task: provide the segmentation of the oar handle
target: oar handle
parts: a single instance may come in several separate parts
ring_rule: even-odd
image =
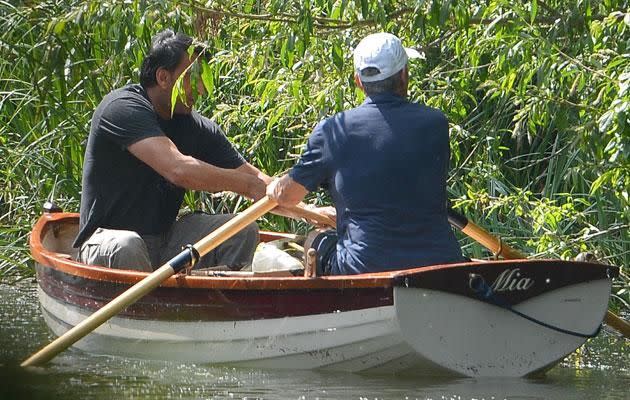
[[[463,215],[450,208],[448,210],[448,219],[451,224],[462,232],[476,241],[489,250],[494,254],[501,256],[506,259],[523,259],[527,257],[524,254],[512,248],[502,241],[481,227],[471,222]]]
[[[288,210],[302,218],[305,218],[316,222],[320,224],[325,225],[332,227],[335,227],[336,225],[335,221],[331,218],[327,216],[317,212],[301,206],[297,205],[292,207],[284,207],[288,209]]]
[[[24,367],[40,365],[47,362],[127,307],[158,286],[167,279],[191,263],[194,258],[190,250],[186,249],[155,271],[134,285],[90,316],[23,362],[20,366]],[[199,256],[203,256],[224,242],[261,216],[275,207],[277,203],[268,197],[264,197],[249,208],[236,216],[201,240],[193,246]]]

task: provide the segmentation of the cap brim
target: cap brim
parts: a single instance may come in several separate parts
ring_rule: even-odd
[[[412,48],[406,48],[405,46],[405,51],[407,55],[408,58],[413,59],[418,58],[422,58],[422,55],[416,50]]]

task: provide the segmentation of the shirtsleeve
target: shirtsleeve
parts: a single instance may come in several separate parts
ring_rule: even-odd
[[[318,124],[313,131],[308,140],[305,149],[297,163],[289,172],[289,176],[295,181],[303,186],[310,191],[316,191],[329,177],[329,173],[332,159],[329,148],[327,145],[326,137],[324,128],[326,121]]]
[[[114,99],[104,108],[99,120],[99,131],[124,149],[144,138],[164,135],[159,126],[155,112],[149,102],[143,98],[138,98],[127,96]]]
[[[209,119],[198,114],[194,116],[199,119],[202,128],[203,138],[203,144],[200,149],[200,159],[208,163],[221,168],[232,169],[238,168],[245,163],[245,159],[234,147],[218,124],[214,123]]]

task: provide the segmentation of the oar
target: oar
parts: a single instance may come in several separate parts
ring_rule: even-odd
[[[318,223],[324,225],[335,227],[336,225],[335,221],[331,218],[325,215],[315,211],[311,210],[299,205],[295,205],[297,206],[285,207],[285,208],[300,217],[305,218]]]
[[[516,250],[511,248],[500,240],[482,228],[469,221],[466,217],[449,208],[448,211],[448,219],[451,224],[495,254],[503,256],[506,259],[525,259],[525,255]],[[626,338],[630,338],[630,323],[616,315],[608,309],[605,316],[605,323],[619,332]]]
[[[174,274],[180,271],[230,238],[261,216],[275,207],[277,203],[268,197],[264,197],[249,208],[233,218],[188,249],[183,251],[158,269],[114,299],[99,310],[61,336],[27,359],[20,365],[23,367],[40,365],[50,360],[121,311],[148,293]]]
[[[469,221],[466,217],[450,208],[448,208],[448,219],[451,225],[452,225],[482,245],[494,254],[499,255],[506,259],[523,259],[527,257],[517,250],[511,248],[500,240],[481,227]]]

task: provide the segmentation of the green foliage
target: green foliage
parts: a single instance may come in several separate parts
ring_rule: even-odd
[[[411,61],[410,98],[444,110],[451,122],[452,167],[449,185],[453,205],[515,246],[539,257],[573,258],[579,251],[592,251],[608,262],[627,268],[630,253],[629,156],[630,81],[629,44],[630,17],[627,1],[602,0],[508,2],[503,0],[475,1],[332,0],[209,2],[77,1],[43,0],[35,6],[0,3],[0,18],[5,29],[0,32],[0,85],[2,93],[0,117],[0,192],[1,270],[5,277],[28,274],[26,236],[44,200],[52,197],[67,210],[78,210],[83,151],[92,110],[109,90],[137,80],[141,60],[153,34],[166,27],[184,31],[206,44],[213,57],[201,66],[201,79],[210,93],[196,107],[217,121],[248,160],[271,175],[284,173],[293,164],[313,126],[322,118],[360,103],[364,96],[353,86],[351,50],[365,34],[383,30],[398,34],[405,44],[421,51],[426,59]],[[186,195],[187,207],[232,211],[246,206],[235,196],[220,197],[198,193]],[[272,217],[265,224],[265,228],[296,229],[295,223]],[[474,257],[488,255],[477,245],[462,237],[466,252]],[[628,302],[628,278],[615,289]],[[312,201],[326,203],[325,195],[316,194]]]

